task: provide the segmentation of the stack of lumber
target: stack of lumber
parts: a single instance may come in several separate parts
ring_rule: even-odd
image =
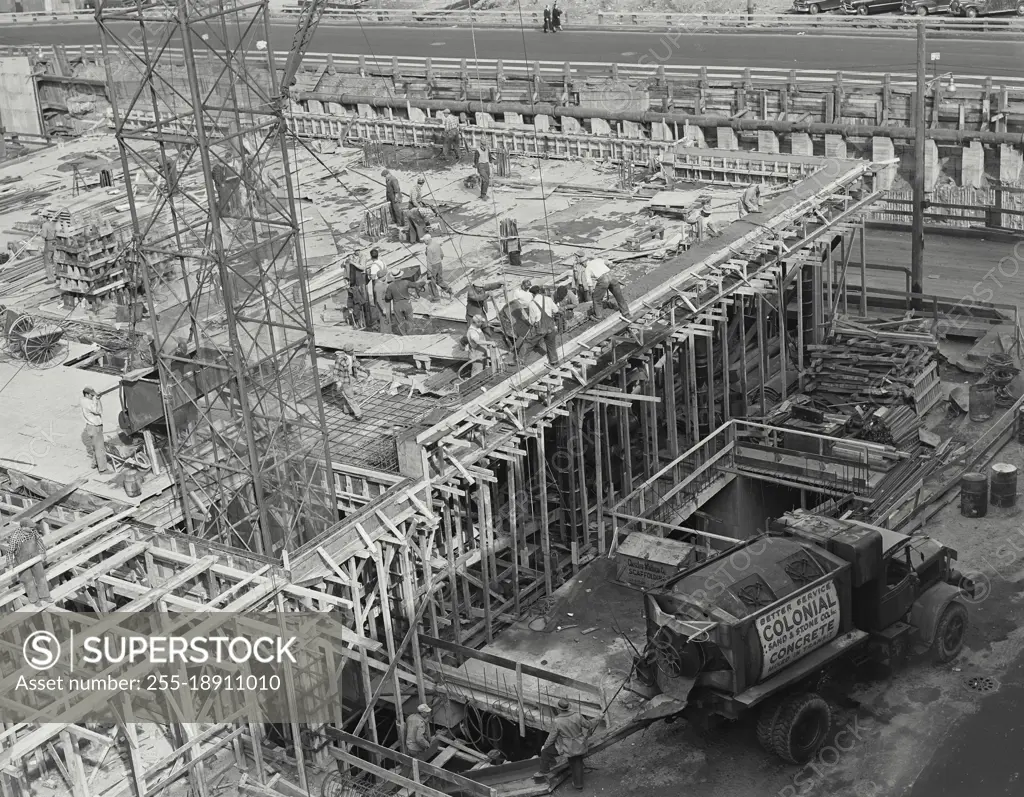
[[[915,410],[906,405],[878,408],[863,421],[863,428],[858,436],[862,439],[893,446],[902,450],[912,450],[917,448],[920,442],[921,421]]]
[[[839,319],[834,323],[832,333],[825,344],[807,346],[812,359],[805,373],[810,380],[806,391],[837,405],[848,405],[866,402],[876,405],[913,405],[918,415],[923,415],[940,397],[936,362],[937,340],[931,332],[922,329],[927,322],[921,319],[906,319],[870,322]]]

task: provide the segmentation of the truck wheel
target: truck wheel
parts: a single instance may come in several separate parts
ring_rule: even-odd
[[[773,750],[781,759],[794,764],[803,764],[810,760],[818,751],[825,742],[831,726],[831,713],[827,702],[815,693],[804,693],[790,696],[783,702],[773,729]]]
[[[931,647],[932,660],[937,664],[944,664],[950,662],[958,656],[962,649],[969,622],[967,608],[962,604],[955,601],[949,604],[944,611],[936,627]]]
[[[768,754],[776,754],[774,746],[774,730],[784,702],[778,701],[772,701],[765,704],[760,710],[756,730],[758,742]]]

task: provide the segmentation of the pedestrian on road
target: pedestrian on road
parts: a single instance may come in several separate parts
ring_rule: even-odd
[[[102,474],[108,473],[108,462],[105,447],[103,428],[103,416],[102,405],[99,394],[91,387],[84,387],[81,406],[85,427],[83,437],[86,445],[86,449],[92,461],[92,467]]]
[[[21,521],[18,528],[0,544],[6,554],[9,569],[13,569],[36,557],[42,557],[40,561],[20,573],[18,577],[26,593],[27,602],[37,605],[51,602],[45,568],[47,563],[45,546],[37,523],[27,519]]]
[[[555,32],[560,32],[562,29],[561,18],[562,20],[562,12],[555,2],[553,3],[551,12],[552,22],[552,27]]]
[[[355,378],[363,378],[369,374],[357,361],[352,344],[345,344],[336,356],[335,367],[335,389],[341,400],[343,407],[357,420],[361,419],[363,410],[355,398],[352,385]]]
[[[530,290],[532,300],[526,308],[527,317],[531,327],[519,347],[518,354],[520,359],[525,359],[526,352],[534,349],[541,350],[547,355],[549,363],[553,366],[558,366],[557,343],[557,324],[556,319],[558,308],[543,286],[533,286]]]
[[[392,269],[391,274],[392,280],[385,293],[385,298],[392,302],[393,324],[393,333],[399,335],[410,334],[413,317],[413,310],[410,298],[410,292],[412,288],[412,283],[401,269]]]
[[[547,34],[550,30],[551,24],[551,10],[550,6],[545,6],[543,10],[543,32]]]
[[[386,168],[381,171],[381,176],[385,178],[386,198],[391,210],[391,213],[394,223],[399,225],[403,224],[403,216],[401,200],[402,194],[400,184],[397,177]]]
[[[423,241],[425,245],[425,256],[428,284],[433,301],[439,301],[439,292],[443,292],[451,298],[452,292],[450,287],[446,282],[443,275],[443,260],[444,256],[441,242],[430,234],[424,236]]]
[[[576,257],[578,262],[585,262],[582,275],[582,279],[585,288],[593,293],[592,310],[592,315],[599,320],[603,318],[604,314],[603,304],[606,294],[610,291],[615,300],[620,312],[624,316],[629,317],[629,307],[618,279],[610,269],[606,261],[600,258],[596,258],[586,261],[583,252],[577,252]]]
[[[597,726],[596,720],[589,720],[573,710],[569,701],[562,697],[558,702],[558,714],[554,720],[552,727],[541,749],[541,769],[533,775],[535,780],[544,780],[556,762],[559,755],[565,755],[568,759],[573,785],[576,790],[583,790],[584,760],[588,746],[588,732]]]

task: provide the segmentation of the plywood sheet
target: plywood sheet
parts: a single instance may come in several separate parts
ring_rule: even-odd
[[[0,57],[0,124],[9,132],[23,134],[42,135],[35,82],[32,76],[32,69],[28,57]]]

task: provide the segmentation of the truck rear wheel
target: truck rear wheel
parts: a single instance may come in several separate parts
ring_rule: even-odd
[[[799,693],[786,698],[781,705],[774,723],[773,734],[773,752],[785,761],[795,764],[802,764],[814,757],[827,738],[831,724],[831,713],[827,702],[815,693]]]
[[[757,738],[763,749],[770,754],[775,754],[774,741],[774,730],[783,705],[783,701],[771,701],[761,707],[756,728]]]
[[[945,609],[936,627],[931,646],[932,659],[937,664],[946,664],[956,658],[961,652],[969,623],[968,612],[965,606],[957,601],[953,601]]]

